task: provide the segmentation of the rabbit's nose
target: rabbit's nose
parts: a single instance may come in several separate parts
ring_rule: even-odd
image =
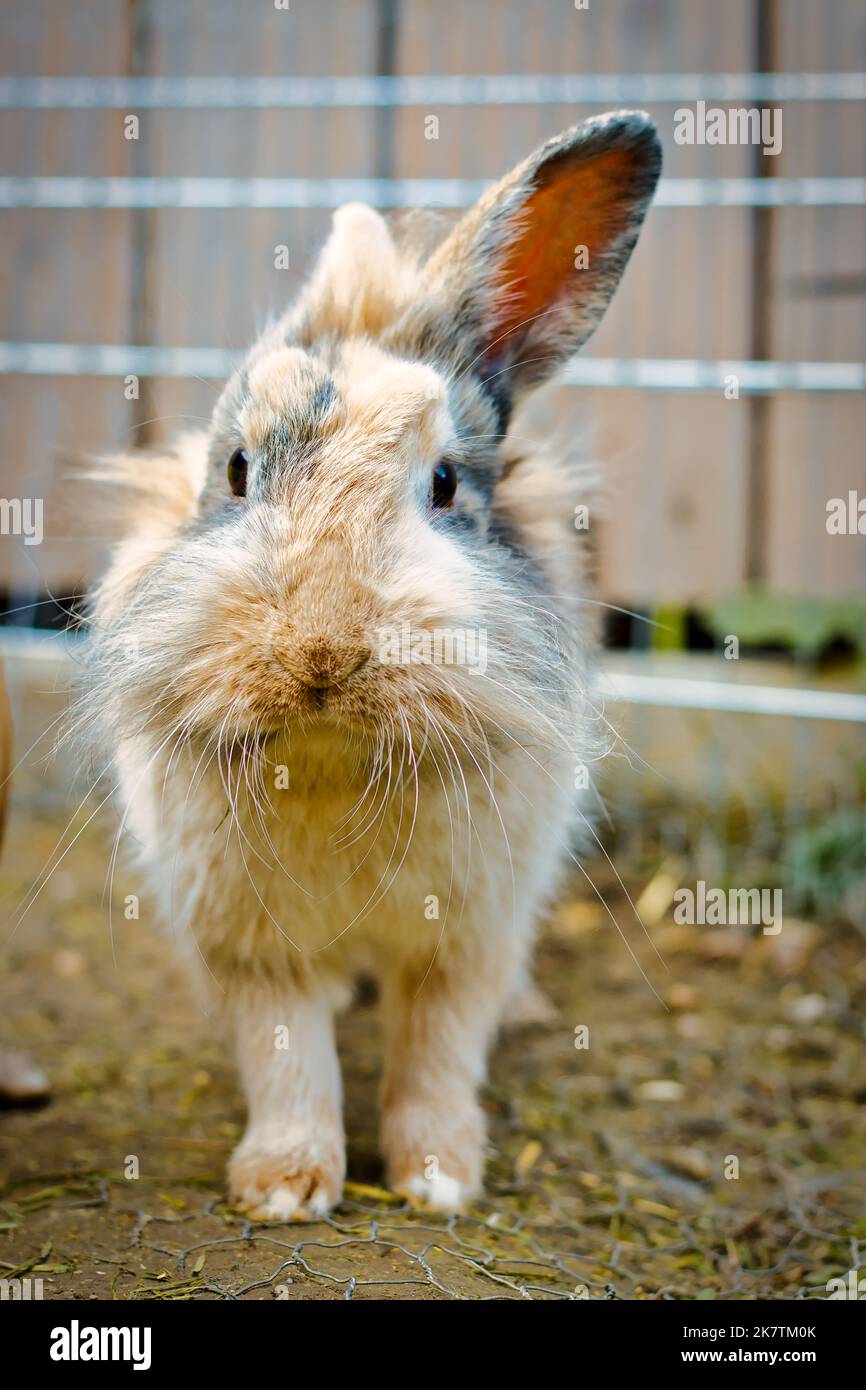
[[[372,653],[368,646],[337,643],[327,638],[313,638],[299,643],[283,659],[283,663],[300,682],[315,690],[324,690],[342,683],[367,663]]]

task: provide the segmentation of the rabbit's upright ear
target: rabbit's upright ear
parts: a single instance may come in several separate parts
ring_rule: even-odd
[[[623,272],[657,182],[662,162],[661,146],[653,122],[642,112],[621,112],[584,122],[549,141],[481,198],[429,260],[427,271],[437,319],[435,333],[440,340],[450,335],[463,362],[470,361],[502,404],[543,380],[588,338],[599,322]]]
[[[291,311],[290,320],[296,327],[298,340],[305,344],[327,336],[378,336],[411,299],[414,286],[414,268],[400,257],[384,219],[370,207],[356,203],[344,205],[335,212],[331,233],[320,253],[314,271],[296,307]]]

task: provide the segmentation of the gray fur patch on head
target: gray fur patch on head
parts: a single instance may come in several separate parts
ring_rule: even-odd
[[[315,454],[329,415],[337,406],[338,398],[336,385],[330,375],[321,371],[311,363],[308,374],[298,382],[289,409],[275,424],[263,449],[263,461],[260,476],[260,485],[263,491],[278,480],[289,464],[296,472],[299,468],[308,474],[315,465]]]
[[[319,359],[270,336],[254,348],[244,364],[227,385],[216,408],[210,451],[211,462],[220,475],[233,450],[242,446],[248,453],[253,467],[248,486],[250,497],[264,496],[282,476],[289,465],[310,471],[320,439],[340,412],[338,389],[326,365]],[[265,352],[265,342],[272,348]]]

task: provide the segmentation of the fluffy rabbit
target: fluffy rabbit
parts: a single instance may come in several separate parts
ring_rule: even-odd
[[[481,1190],[485,1133],[477,1096],[489,1044],[522,980],[538,916],[555,892],[583,813],[576,803],[574,765],[592,758],[600,723],[586,694],[590,644],[583,615],[573,507],[582,494],[566,464],[508,433],[514,408],[590,336],[631,254],[661,167],[660,141],[645,114],[626,112],[591,120],[552,139],[488,192],[429,256],[397,243],[379,214],[356,204],[340,209],[310,281],[287,315],[268,329],[222,392],[209,431],[184,437],[162,456],[128,455],[94,465],[118,502],[123,536],[93,600],[87,698],[119,783],[124,817],[169,930],[223,1011],[235,1043],[249,1110],[248,1128],[229,1165],[232,1200],[258,1218],[302,1218],[324,1213],[340,1199],[345,1163],[334,1017],[361,972],[380,981],[384,1035],[381,1136],[390,1185],[440,1209],[460,1209]]]

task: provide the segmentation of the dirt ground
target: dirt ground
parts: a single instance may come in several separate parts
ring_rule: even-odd
[[[509,1032],[495,1047],[485,1101],[491,1139],[486,1198],[458,1219],[414,1211],[382,1189],[376,1138],[377,1035],[375,1003],[353,1008],[341,1027],[350,1177],[344,1202],[329,1220],[313,1225],[251,1225],[227,1206],[223,1170],[244,1118],[227,1042],[199,1011],[167,947],[150,926],[122,918],[123,881],[116,890],[114,964],[103,892],[111,835],[96,817],[58,868],[8,941],[0,977],[0,1042],[27,1049],[51,1077],[54,1098],[43,1108],[0,1113],[0,1276],[42,1278],[45,1298],[197,1299],[826,1298],[826,1281],[858,1266],[866,1234],[863,1017],[866,993],[863,939],[852,927],[789,921],[777,937],[747,928],[676,927],[668,910],[657,916],[651,935],[666,965],[656,959],[603,859],[590,867],[663,1004],[655,998],[600,904],[576,891],[547,924],[537,976],[554,1005],[549,1021]],[[64,795],[19,805],[11,824],[1,872],[7,934],[65,823]]]

